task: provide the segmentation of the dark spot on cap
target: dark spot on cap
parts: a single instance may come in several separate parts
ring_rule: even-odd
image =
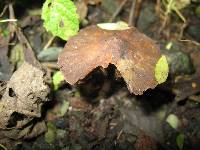
[[[59,24],[59,27],[62,27],[60,28],[64,27],[64,22],[61,20]]]
[[[49,2],[48,7],[51,7],[52,3],[50,3]]]

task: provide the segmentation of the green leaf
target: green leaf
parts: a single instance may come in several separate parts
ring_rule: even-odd
[[[69,102],[67,101],[63,101],[63,102],[60,108],[60,114],[62,118],[68,110],[69,108]]]
[[[45,134],[45,141],[50,144],[53,144],[54,140],[55,142],[56,134],[56,130],[57,130],[54,124],[50,122],[47,123],[48,130]]]
[[[64,77],[62,73],[60,72],[62,71],[57,71],[53,76],[53,80],[54,90],[57,90],[58,89],[61,82],[64,81]]]
[[[200,17],[200,4],[197,8],[196,6],[195,12],[198,17]]]
[[[179,148],[179,150],[182,150],[184,145],[184,134],[179,134],[176,138],[176,143]]]
[[[172,128],[177,129],[180,123],[180,122],[177,116],[173,114],[171,114],[167,117],[166,121],[168,124],[169,122],[169,124]]]
[[[167,77],[168,77],[169,69],[167,61],[166,56],[162,55],[158,61],[155,68],[155,77],[158,83],[160,84],[166,81]]]
[[[71,0],[46,0],[43,6],[42,11],[42,18],[44,21],[44,26],[48,32],[49,31],[52,32],[53,35],[61,38],[64,40],[68,40],[69,37],[76,35],[79,29],[79,19],[78,15],[76,11],[76,8],[74,4]]]

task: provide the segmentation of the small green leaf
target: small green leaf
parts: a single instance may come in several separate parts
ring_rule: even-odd
[[[173,44],[174,43],[171,42],[167,43],[168,44],[164,47],[168,50],[170,50],[172,48]]]
[[[63,102],[60,109],[60,114],[62,118],[68,110],[69,108],[69,102],[67,101],[63,101]]]
[[[167,61],[166,56],[162,55],[158,61],[155,68],[155,77],[158,83],[160,84],[166,81],[167,77],[168,77],[169,69]]]
[[[57,71],[53,76],[53,80],[54,90],[57,90],[58,89],[61,82],[64,81],[64,77],[62,73],[59,71]]]
[[[196,6],[195,12],[198,17],[200,17],[200,4],[197,8]]]
[[[55,142],[56,134],[56,130],[57,130],[54,124],[50,122],[48,122],[47,125],[48,130],[45,134],[45,141],[50,144],[53,144],[54,140]]]
[[[178,117],[176,115],[172,114],[171,114],[167,117],[166,121],[168,124],[169,122],[169,124],[172,128],[177,129],[180,123]]]
[[[44,27],[45,27],[47,31],[51,31],[54,36],[57,36],[63,39],[64,40],[68,40],[69,37],[76,35],[79,29],[79,19],[78,15],[76,11],[76,8],[74,4],[71,0],[46,0],[46,1],[43,6],[42,11],[42,18],[44,21]]]
[[[179,134],[176,138],[176,143],[179,148],[179,150],[182,150],[184,145],[184,134]]]

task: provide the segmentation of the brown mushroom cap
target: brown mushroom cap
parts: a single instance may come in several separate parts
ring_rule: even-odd
[[[155,78],[154,70],[157,62],[161,56],[159,49],[155,42],[143,34],[139,32],[136,28],[132,27],[128,29],[122,30],[107,30],[100,28],[95,25],[93,25],[81,30],[78,34],[70,39],[66,44],[64,49],[59,56],[58,60],[58,64],[67,82],[72,85],[76,83],[90,73],[94,69],[100,66],[107,68],[109,64],[114,64],[117,68],[121,75],[124,79],[131,93],[138,94],[142,94],[146,90],[150,88],[154,88],[158,84]]]

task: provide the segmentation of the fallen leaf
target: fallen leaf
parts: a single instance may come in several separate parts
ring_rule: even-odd
[[[59,87],[62,81],[64,81],[64,78],[62,72],[58,71],[55,73],[54,74],[52,79],[53,79],[54,90],[57,90]]]
[[[85,2],[81,0],[82,1],[75,1],[76,9],[77,7],[77,12],[79,16],[79,20],[82,21],[86,18],[88,12],[88,8],[86,3]]]
[[[59,56],[58,60],[58,64],[64,76],[66,81],[72,85],[76,83],[80,80],[85,78],[91,71],[100,66],[104,68],[107,68],[109,64],[114,64],[117,68],[121,75],[124,79],[131,93],[137,94],[141,94],[145,91],[150,88],[155,88],[157,84],[165,81],[167,77],[168,73],[166,67],[168,67],[165,56],[161,56],[159,48],[154,41],[138,31],[136,28],[132,27],[122,26],[122,29],[115,24],[111,25],[109,23],[109,27],[115,27],[114,30],[109,28],[108,29],[108,24],[104,25],[100,24],[100,26],[93,25],[86,28],[82,30],[75,36],[70,39],[66,44],[64,49]],[[159,60],[162,58],[161,65]],[[158,70],[157,65],[159,68]],[[159,66],[166,66],[162,67]]]
[[[49,100],[47,97],[50,91],[49,87],[46,83],[45,76],[45,72],[25,62],[12,76],[9,82],[7,82],[7,86],[0,102],[0,140],[5,138],[18,140],[19,139],[25,139],[35,137],[44,132],[46,128],[44,121],[38,119],[41,117],[41,113],[42,105]]]
[[[184,134],[182,134],[180,133],[176,138],[176,143],[179,149],[180,150],[182,150],[184,145],[184,138],[185,138]]]
[[[172,128],[177,129],[179,127],[180,123],[180,122],[177,116],[173,114],[171,114],[167,117],[166,121]]]
[[[49,144],[53,144],[54,140],[55,142],[56,134],[56,130],[57,130],[54,124],[50,122],[46,125],[48,126],[48,130],[45,134],[45,141],[49,143]]]
[[[13,68],[13,66],[9,63],[8,52],[9,43],[9,39],[8,35],[6,38],[3,34],[4,33],[1,33],[1,26],[0,29],[0,80],[7,81],[9,80],[12,74]],[[2,30],[6,30],[7,29],[2,29]]]

